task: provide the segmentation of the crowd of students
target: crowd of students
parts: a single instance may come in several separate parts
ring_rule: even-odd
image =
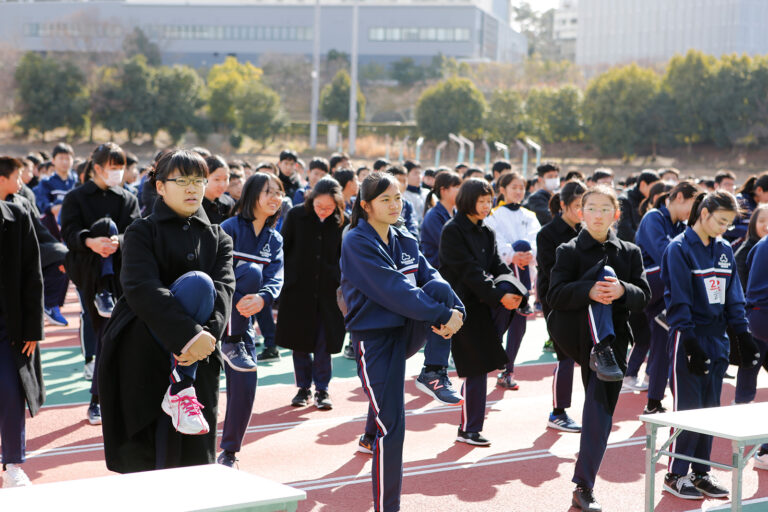
[[[230,162],[201,148],[160,151],[149,165],[138,170],[138,159],[114,143],[104,143],[79,163],[70,145],[57,144],[52,153],[0,158],[0,395],[0,426],[4,487],[30,484],[20,465],[25,457],[24,405],[34,416],[45,398],[38,343],[43,337],[43,323],[67,325],[61,310],[71,280],[80,298],[84,378],[92,382],[87,421],[102,426],[107,467],[119,473],[215,462],[235,467],[255,401],[258,363],[280,359],[279,347],[291,349],[297,392],[290,405],[331,409],[332,353],[354,359],[370,407],[357,450],[374,456],[372,481],[375,511],[399,511],[405,426],[404,403],[405,360],[424,349],[423,365],[415,386],[440,403],[457,406],[457,442],[483,447],[488,373],[494,372],[499,388],[516,391],[515,362],[529,317],[545,316],[550,337],[543,349],[557,352],[548,428],[582,435],[574,473],[573,505],[584,510],[601,511],[593,490],[622,388],[647,392],[646,415],[666,411],[662,403],[669,382],[675,410],[718,406],[728,364],[737,364],[736,404],[754,401],[760,366],[768,369],[768,266],[756,261],[768,261],[768,173],[749,178],[737,192],[735,174],[724,170],[711,179],[682,179],[677,169],[646,170],[617,184],[611,169],[600,168],[587,176],[545,162],[528,181],[506,161],[495,162],[490,173],[461,163],[454,168],[423,169],[419,162],[392,163],[383,159],[355,168],[345,153],[303,162],[293,150],[281,151],[277,163]],[[727,497],[728,491],[711,475],[709,466],[672,457],[663,490],[680,498]],[[704,460],[710,456],[712,437],[683,432],[671,451]],[[580,424],[569,416],[574,366],[579,363],[586,396]],[[227,379],[227,406],[218,457],[215,430],[221,367]],[[768,445],[755,454],[755,467],[768,470]],[[452,365],[463,383],[457,390],[447,373]]]

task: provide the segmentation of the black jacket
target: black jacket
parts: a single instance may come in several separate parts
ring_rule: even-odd
[[[536,256],[537,268],[537,292],[545,317],[551,309],[546,299],[550,283],[550,273],[555,263],[556,253],[557,248],[562,244],[567,242],[577,236],[582,227],[578,223],[575,229],[565,222],[559,214],[550,222],[542,227],[536,238],[536,244],[537,252]]]
[[[612,345],[617,360],[622,369],[626,369],[626,356],[628,344],[633,341],[633,335],[628,322],[630,311],[642,311],[650,299],[650,288],[646,280],[640,249],[636,245],[621,240],[610,230],[608,240],[604,243],[598,242],[583,228],[577,237],[559,246],[556,253],[556,261],[551,273],[547,301],[553,310],[547,318],[548,328],[555,342],[562,351],[581,365],[583,377],[588,375],[589,354],[593,343],[588,330],[587,308],[590,304],[589,292],[605,265],[611,266],[625,289],[624,295],[613,303],[613,322],[616,337]]]
[[[619,201],[621,214],[616,230],[617,238],[630,242],[634,242],[635,234],[642,218],[640,211],[640,205],[644,199],[644,197],[637,186],[628,190],[619,197]]]
[[[109,469],[120,473],[155,469],[155,427],[157,419],[166,417],[160,406],[169,383],[170,353],[179,354],[188,341],[204,329],[220,339],[229,320],[235,284],[232,262],[232,239],[217,225],[212,225],[201,208],[189,219],[180,217],[159,199],[152,215],[131,225],[124,235],[121,281],[124,295],[118,302],[105,329],[98,371],[106,462]],[[185,313],[167,289],[181,275],[194,270],[204,272],[213,279],[217,293],[213,314],[205,325],[199,325]],[[221,359],[217,350],[208,360],[199,361],[195,387],[205,418],[212,427],[216,425]],[[214,463],[216,430],[212,428],[208,435],[188,436],[171,432],[169,440],[180,445],[184,454],[181,465]]]
[[[40,358],[39,343],[31,357],[22,354],[23,344],[28,341],[39,341],[44,338],[43,319],[43,284],[38,245],[30,215],[19,206],[0,200],[0,306],[3,319],[30,414],[34,416],[44,402],[45,394]]]
[[[206,198],[203,199],[202,206],[209,220],[213,224],[221,224],[225,220],[232,216],[232,210],[235,204],[235,200],[231,197],[223,193],[220,197],[213,201],[211,201]]]
[[[338,214],[334,214],[321,223],[315,212],[302,204],[292,208],[287,214],[282,227],[285,279],[280,298],[276,335],[276,345],[303,352],[314,352],[318,326],[323,325],[327,353],[338,353],[342,348],[345,335],[344,319],[336,300],[336,291],[340,284],[340,264],[342,232],[348,222],[346,218],[340,227]]]
[[[50,265],[62,265],[68,251],[67,246],[58,241],[42,223],[39,217],[38,211],[34,203],[29,202],[25,197],[19,194],[14,194],[6,197],[6,200],[22,207],[25,211],[29,213],[38,242],[40,250],[41,267],[44,269]]]
[[[545,189],[539,189],[528,197],[524,202],[522,206],[534,212],[540,225],[543,226],[552,220],[552,215],[549,209],[549,202],[552,196],[552,193]]]
[[[734,254],[737,272],[742,285],[742,289],[746,291],[747,285],[747,281],[749,273],[749,270],[746,263],[749,252],[757,243],[760,239],[747,238],[738,248]]]
[[[292,176],[287,176],[280,171],[278,171],[278,177],[282,183],[284,188],[284,192],[286,197],[292,200],[297,190],[301,189],[301,184],[298,176],[295,172]]]
[[[480,222],[476,226],[463,214],[458,214],[445,224],[441,236],[439,250],[440,273],[452,287],[467,309],[463,326],[452,338],[452,350],[458,374],[462,377],[481,375],[504,367],[508,360],[502,345],[501,335],[497,333],[491,312],[498,306],[505,292],[494,286],[494,278],[512,272],[498,255],[494,231]]]

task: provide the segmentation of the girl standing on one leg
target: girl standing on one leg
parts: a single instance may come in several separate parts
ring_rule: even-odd
[[[668,192],[658,197],[653,209],[647,212],[641,221],[635,236],[636,243],[641,249],[648,282],[652,292],[651,299],[645,310],[651,336],[648,360],[646,372],[649,376],[647,404],[643,413],[652,414],[666,411],[661,402],[666,390],[669,372],[669,363],[667,346],[668,332],[655,319],[664,309],[664,286],[661,276],[662,257],[667,246],[672,239],[685,230],[684,221],[689,218],[692,205],[699,191],[698,187],[691,181],[681,181]],[[624,383],[628,384],[627,379],[640,379],[636,376],[626,376]]]
[[[501,259],[511,268],[514,274],[523,284],[530,294],[532,287],[532,268],[536,252],[536,236],[541,228],[534,212],[520,206],[525,196],[525,179],[516,172],[510,172],[499,179],[498,186],[502,193],[500,204],[487,219],[485,224],[496,233],[496,242]],[[514,377],[514,363],[526,330],[527,318],[534,312],[526,302],[513,313],[507,333],[506,353],[509,360],[503,372],[497,376],[497,386],[507,389],[518,390],[519,386]]]
[[[293,361],[296,384],[299,389],[292,401],[293,406],[307,406],[312,397],[311,390],[313,382],[315,387],[314,404],[319,409],[327,410],[333,407],[328,391],[332,372],[331,355],[340,352],[346,334],[343,316],[336,302],[336,291],[341,283],[339,263],[341,248],[342,233],[348,221],[344,213],[344,200],[341,186],[335,179],[327,177],[320,179],[308,193],[303,203],[289,210],[282,227],[286,282],[282,291],[278,313],[276,340],[277,345],[293,350]]]
[[[348,310],[345,321],[356,350],[358,373],[374,414],[376,435],[372,445],[373,459],[372,475],[374,508],[377,512],[399,511],[402,480],[402,453],[405,430],[404,401],[405,361],[424,346],[430,326],[432,331],[448,339],[462,327],[463,306],[450,287],[430,265],[419,251],[416,238],[404,229],[394,227],[399,221],[402,210],[402,198],[397,180],[389,174],[377,172],[368,176],[361,185],[350,223],[351,228],[343,241],[341,257],[341,287]]]
[[[554,219],[541,228],[537,236],[537,290],[545,319],[552,309],[546,299],[550,283],[550,272],[555,263],[556,250],[560,245],[573,239],[581,229],[581,198],[587,187],[580,181],[571,181],[564,185],[559,193],[555,194],[550,201],[550,210]],[[581,426],[568,416],[566,410],[571,404],[573,381],[574,360],[565,354],[556,344],[555,349],[558,361],[553,376],[553,409],[548,418],[547,427],[567,432],[581,432]]]
[[[271,316],[272,305],[279,295],[283,284],[283,238],[275,228],[280,214],[284,195],[281,181],[272,174],[257,172],[247,180],[236,208],[237,215],[225,221],[221,228],[232,237],[234,249],[234,270],[237,284],[233,300],[232,313],[225,340],[222,344],[222,354],[226,362],[225,371],[227,379],[227,406],[221,442],[222,452],[218,459],[219,463],[232,467],[236,461],[235,454],[240,450],[245,432],[251,417],[257,384],[257,372],[255,347],[250,339],[246,340],[245,335],[251,318],[265,312]]]
[[[553,310],[548,318],[548,327],[558,345],[581,365],[585,394],[580,447],[572,481],[576,484],[572,501],[573,506],[593,512],[602,510],[593,493],[596,477],[605,452],[626,365],[627,348],[632,339],[629,323],[629,312],[642,310],[649,300],[650,290],[644,274],[640,249],[633,244],[619,239],[611,228],[620,215],[619,205],[614,189],[599,184],[582,195],[583,228],[577,237],[559,247],[551,274],[547,301]],[[579,329],[579,337],[574,337],[574,329]]]
[[[487,446],[491,444],[481,433],[484,422],[487,390],[487,373],[504,368],[508,360],[502,344],[503,333],[507,331],[512,313],[520,304],[528,290],[501,260],[496,245],[494,231],[482,223],[491,211],[494,191],[485,179],[470,178],[461,185],[456,199],[457,215],[444,226],[440,243],[441,272],[467,307],[467,321],[461,331],[452,339],[452,350],[458,375],[465,379],[463,387],[464,403],[456,441],[474,445]]]
[[[759,357],[759,350],[750,333],[745,311],[745,301],[741,285],[735,274],[735,262],[730,244],[721,238],[733,223],[739,210],[736,198],[728,192],[719,191],[701,195],[694,201],[686,230],[670,242],[663,256],[662,277],[665,288],[664,296],[670,329],[669,340],[672,391],[674,399],[674,411],[719,406],[723,377],[728,366],[730,343],[725,328],[732,328],[740,366],[753,367]],[[710,466],[699,462],[693,463],[670,456],[669,469],[664,481],[664,491],[684,499],[702,499],[704,495],[719,498],[728,497],[728,491],[709,474]],[[704,460],[710,460],[712,436],[690,432],[681,432],[669,451]]]

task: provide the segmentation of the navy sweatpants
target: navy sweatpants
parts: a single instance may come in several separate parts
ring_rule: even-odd
[[[708,374],[702,376],[690,374],[686,362],[687,358],[679,332],[673,331],[670,335],[670,360],[672,364],[670,377],[675,411],[719,406],[723,377],[728,367],[729,340],[724,332],[719,336],[713,336],[697,334],[697,338],[702,349],[711,361]],[[671,446],[670,451],[706,460],[710,459],[712,444],[712,436],[687,431],[683,431]],[[691,463],[687,461],[670,457],[669,464],[669,472],[679,475],[688,475],[689,466],[696,473],[707,473],[711,470],[709,465],[698,463]]]
[[[660,276],[660,271],[652,271],[647,273],[647,277],[651,290],[651,300],[645,311],[651,335],[647,368],[649,378],[648,399],[662,400],[667,386],[670,365],[668,345],[669,333],[655,321],[655,317],[665,309],[665,305],[663,297],[664,291],[664,286]]]
[[[374,507],[377,512],[393,512],[399,510],[402,481],[402,454],[405,429],[404,394],[405,360],[420,350],[426,343],[427,333],[432,331],[430,323],[407,320],[405,326],[399,328],[352,332],[351,339],[356,351],[359,377],[374,414],[375,440],[373,444],[373,459],[372,478]],[[449,307],[453,307],[453,292],[447,283],[440,281],[430,281],[421,288],[427,295]]]
[[[315,344],[313,352],[303,352],[294,350],[292,355],[296,385],[300,388],[311,388],[314,381],[316,391],[327,391],[332,374],[332,369],[331,354],[326,351],[326,338],[324,325],[321,322],[316,328],[316,335]]]
[[[60,263],[56,263],[47,266],[42,269],[43,280],[44,284],[44,305],[46,309],[50,309],[54,307],[60,307],[64,304],[69,283],[67,275],[59,270]]]
[[[606,382],[597,378],[596,373],[587,367],[582,367],[582,372],[588,374],[586,381],[585,398],[582,416],[582,427],[579,452],[574,470],[573,483],[592,490],[605,452],[612,424],[612,419],[623,382]],[[608,338],[612,339],[615,333],[612,316],[612,306],[593,302],[587,308],[589,327],[593,345]],[[606,266],[600,278],[611,276],[615,277],[615,273],[610,266]],[[621,366],[626,361],[618,361]]]
[[[220,446],[222,450],[234,452],[240,451],[243,439],[251,417],[258,380],[257,372],[238,372],[231,369],[228,365],[224,365],[227,387],[227,404],[222,436]],[[254,263],[242,263],[235,268],[236,286],[233,302],[234,306],[245,295],[258,292],[263,282],[262,266]],[[248,352],[255,361],[257,356],[253,341],[242,336],[246,331],[251,318],[242,316],[233,306],[229,327],[229,335],[234,336],[241,336]],[[261,313],[269,314],[270,321],[272,312],[270,307],[264,307]],[[260,324],[263,334],[265,328]],[[256,318],[260,318],[257,313]]]
[[[756,366],[748,369],[744,368],[739,368],[737,376],[735,399],[736,404],[749,403],[755,399],[756,393],[757,379],[760,371],[768,355],[768,309],[762,308],[752,308],[747,311],[747,316],[754,339],[760,351],[760,357]]]
[[[573,359],[569,358],[565,358],[558,361],[553,373],[553,409],[566,409],[570,407],[571,403],[573,383],[573,375],[575,363]]]
[[[0,444],[2,444],[2,464],[10,464],[23,463],[25,459],[25,397],[18,371],[15,364],[12,349],[2,317],[0,315]]]

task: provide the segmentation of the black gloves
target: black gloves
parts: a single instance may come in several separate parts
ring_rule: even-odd
[[[759,349],[750,332],[745,331],[737,335],[737,343],[735,347],[738,351],[733,358],[735,363],[741,368],[749,369],[754,367],[758,362],[760,356]]]
[[[691,334],[687,335],[681,334],[682,343],[685,349],[688,369],[691,374],[701,376],[705,375],[709,373],[709,365],[711,361],[704,351],[700,347],[697,339]]]

